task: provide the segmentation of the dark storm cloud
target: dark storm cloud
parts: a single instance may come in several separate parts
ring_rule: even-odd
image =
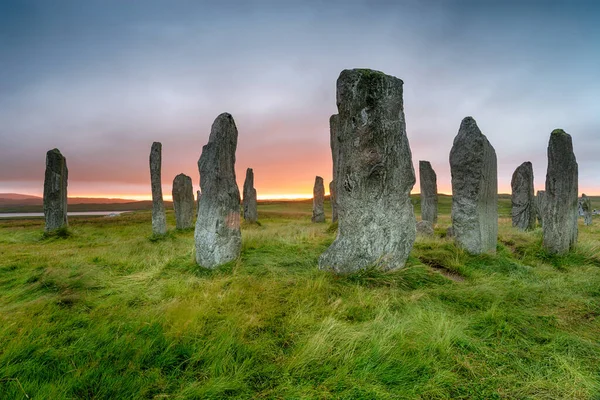
[[[239,128],[238,175],[248,166],[255,166],[258,189],[292,191],[294,187],[310,187],[316,173],[330,179],[328,119],[335,109],[335,79],[343,68],[370,67],[404,79],[407,128],[415,165],[419,159],[431,159],[442,187],[449,188],[448,153],[463,116],[472,115],[498,151],[500,187],[507,189],[513,169],[527,159],[534,163],[537,187],[543,186],[547,140],[552,129],[562,127],[573,136],[581,173],[581,186],[599,193],[600,117],[598,113],[600,56],[597,46],[600,40],[599,8],[594,2],[490,2],[486,1],[332,2],[247,2],[135,1],[7,1],[0,3],[0,48],[2,52],[0,82],[0,192],[28,186],[40,192],[45,151],[58,146],[68,158],[72,189],[80,182],[97,186],[100,192],[146,183],[149,146],[153,140],[162,141],[165,191],[174,175],[184,171],[198,181],[196,162],[214,119],[222,111],[232,112]]]

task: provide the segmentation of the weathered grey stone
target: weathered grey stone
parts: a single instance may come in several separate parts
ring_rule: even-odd
[[[429,221],[423,220],[418,222],[417,221],[416,228],[417,234],[419,234],[425,236],[432,236],[434,235],[434,231],[433,224]]]
[[[336,182],[332,181],[329,183],[330,197],[330,201],[332,209],[332,223],[336,222],[338,219],[337,208],[335,194],[335,183]]]
[[[324,204],[324,200],[325,192],[323,178],[319,176],[316,176],[313,191],[313,209],[312,222],[325,222]]]
[[[462,122],[458,134],[455,138],[450,154],[450,161],[452,181],[452,224],[456,242],[467,251],[473,254],[496,251],[498,227],[497,196],[497,162],[495,150],[479,129],[473,117],[465,117]]]
[[[536,212],[538,221],[540,226],[543,226],[544,204],[545,206],[545,191],[541,190],[537,191],[536,200]]]
[[[512,208],[512,226],[524,231],[534,229],[536,221],[536,208],[534,190],[534,183],[533,170],[531,162],[524,162],[514,171],[511,182],[512,194],[511,198]]]
[[[338,221],[338,215],[336,199],[336,194],[337,190],[335,180],[338,175],[339,141],[337,135],[339,128],[338,129],[339,122],[339,118],[337,114],[335,114],[330,117],[329,123],[330,125],[330,146],[332,154],[333,168],[333,180],[329,183],[330,193],[330,200],[332,208],[332,223]]]
[[[560,129],[556,129],[551,133],[548,148],[548,164],[545,188],[546,195],[543,220],[543,247],[552,254],[565,254],[576,245],[578,233],[577,218],[578,184],[578,165],[573,151],[572,140],[571,136]]]
[[[162,144],[159,142],[154,142],[152,145],[149,159],[150,165],[151,184],[153,205],[152,212],[152,230],[154,235],[163,235],[167,233],[166,217],[162,193],[161,172],[162,154]]]
[[[243,191],[243,212],[244,218],[247,222],[254,223],[258,220],[257,206],[257,193],[254,187],[254,177],[252,168],[247,168]]]
[[[197,190],[196,200],[197,214],[199,213],[200,202],[201,194],[200,190]]]
[[[172,192],[173,203],[176,221],[176,229],[182,230],[192,228],[194,225],[194,216],[196,207],[193,192],[192,178],[184,174],[179,174],[174,178]]]
[[[453,226],[449,226],[446,231],[446,237],[450,238],[454,237],[454,230]]]
[[[592,224],[592,209],[591,202],[589,198],[586,194],[582,194],[581,201],[582,208],[584,221],[584,225],[588,226]]]
[[[433,224],[437,224],[438,211],[437,176],[429,161],[419,161],[420,188],[421,192],[420,196],[421,206],[421,216],[423,221],[428,221]]]
[[[195,230],[196,260],[199,265],[208,268],[215,268],[237,258],[241,250],[240,211],[240,196],[235,175],[235,155],[237,144],[238,132],[233,117],[226,112],[217,117],[212,126],[208,142],[203,148],[198,164],[200,175],[200,183],[201,193],[199,209]]]
[[[44,184],[44,190],[43,205],[45,220],[45,232],[51,232],[60,228],[64,228],[68,227],[67,209],[67,196],[68,174],[66,159],[57,148],[47,151],[46,158],[46,164]]]
[[[319,268],[340,273],[349,273],[372,266],[384,269],[390,269],[403,267],[414,242],[416,234],[416,221],[409,194],[415,182],[411,151],[406,133],[403,106],[403,81],[373,70],[343,70],[337,81],[337,95],[338,117],[336,132],[338,150],[334,180],[339,226],[336,240],[319,258]]]

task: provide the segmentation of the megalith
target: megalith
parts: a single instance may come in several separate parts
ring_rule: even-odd
[[[422,221],[429,221],[432,225],[437,223],[438,211],[437,176],[429,161],[419,161],[420,194],[421,210],[421,217]]]
[[[511,208],[512,222],[512,226],[524,231],[534,229],[536,222],[536,208],[534,190],[534,185],[533,168],[531,162],[524,162],[515,170],[512,176],[511,185],[512,193],[511,198],[512,210]]]
[[[176,229],[180,230],[189,229],[194,226],[194,216],[196,207],[193,192],[192,178],[182,173],[178,175],[174,178],[172,190],[172,196],[176,222]]]
[[[336,222],[338,219],[337,211],[337,207],[335,195],[335,183],[336,182],[332,181],[329,183],[330,197],[330,201],[332,209],[332,223]]]
[[[198,164],[199,169],[201,194],[199,202],[199,208],[195,231],[196,260],[199,265],[206,268],[215,268],[237,258],[241,250],[240,211],[240,195],[235,176],[235,155],[237,144],[238,132],[233,117],[226,112],[218,116],[212,125],[208,142],[203,148]]]
[[[167,231],[165,209],[163,201],[161,178],[162,150],[162,144],[159,142],[153,142],[149,158],[150,164],[151,185],[152,195],[152,231],[154,235],[165,235]]]
[[[463,248],[470,253],[477,254],[496,251],[498,231],[497,188],[497,160],[495,150],[480,130],[472,117],[466,117],[462,121],[457,135],[454,140],[450,155],[451,178],[452,184],[452,210],[451,215],[455,241]]]
[[[586,194],[582,194],[581,200],[582,212],[583,210],[584,225],[588,226],[592,224],[592,208],[590,199]]]
[[[577,241],[578,231],[577,221],[578,213],[578,165],[573,150],[572,137],[561,129],[556,129],[551,133],[548,148],[548,163],[545,187],[545,199],[543,221],[543,246],[550,254],[564,254],[574,247]]]
[[[243,215],[245,220],[250,223],[254,223],[257,222],[258,215],[257,212],[257,193],[254,187],[254,176],[252,168],[247,168],[245,180],[243,190]]]
[[[313,209],[312,222],[320,223],[321,222],[325,222],[324,203],[324,199],[325,193],[323,177],[316,176],[313,191]]]
[[[57,148],[47,151],[44,185],[43,206],[45,221],[45,232],[51,232],[57,229],[68,227],[67,206],[67,196],[68,174],[66,159]]]
[[[539,222],[540,226],[543,226],[544,205],[545,203],[545,191],[543,190],[538,190],[536,196],[536,210],[537,218]]]
[[[343,70],[337,81],[337,102],[338,112],[336,130],[337,145],[332,147],[332,153],[337,148],[334,182],[338,216],[338,228],[336,240],[319,258],[319,268],[341,274],[353,272],[370,267],[376,267],[385,270],[403,267],[415,241],[416,231],[416,220],[409,194],[415,182],[411,151],[406,133],[403,105],[403,81],[378,71],[363,69]]]

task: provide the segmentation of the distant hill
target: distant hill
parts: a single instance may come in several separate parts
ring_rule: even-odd
[[[0,199],[16,200],[31,199],[42,199],[41,197],[37,196],[21,194],[13,193],[0,193]]]

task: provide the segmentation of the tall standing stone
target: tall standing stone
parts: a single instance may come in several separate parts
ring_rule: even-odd
[[[403,267],[416,237],[416,220],[409,194],[415,182],[411,151],[406,133],[403,106],[403,80],[376,71],[363,69],[343,70],[337,81],[338,122],[336,132],[338,150],[336,171],[334,176],[336,200],[338,208],[338,232],[335,241],[319,258],[319,268],[339,273],[350,273],[372,266],[384,269]]]
[[[196,260],[199,265],[208,268],[214,268],[233,260],[240,256],[241,246],[240,215],[240,195],[235,176],[235,154],[237,146],[238,132],[233,117],[226,112],[218,116],[212,125],[208,143],[203,148],[198,164],[200,175],[200,181],[201,193],[198,216],[195,229]]]
[[[324,199],[325,193],[323,177],[316,176],[313,191],[313,209],[312,222],[325,222],[324,203]]]
[[[339,143],[338,134],[339,117],[336,113],[330,117],[329,123],[330,125],[330,146],[332,154],[333,174],[332,173],[333,179],[329,184],[330,192],[330,199],[332,210],[332,223],[338,221],[338,208],[336,198],[336,193],[338,192],[338,188],[336,186],[336,180],[338,176]]]
[[[150,164],[151,185],[153,206],[152,211],[152,230],[154,235],[163,235],[167,232],[165,208],[164,207],[162,192],[161,176],[162,150],[162,144],[159,142],[153,142],[149,158]]]
[[[542,225],[543,227],[544,204],[545,206],[545,191],[543,190],[539,190],[541,191],[537,191],[536,200],[536,210],[537,218],[541,227]]]
[[[429,161],[419,161],[420,188],[421,192],[420,196],[421,206],[421,217],[423,221],[429,221],[432,225],[437,223],[438,211],[437,176]]]
[[[534,229],[536,221],[536,208],[534,190],[534,180],[532,162],[524,162],[513,173],[511,182],[512,194],[511,198],[512,208],[511,212],[512,216],[512,226],[524,231]]]
[[[194,223],[194,215],[196,207],[194,199],[193,190],[192,179],[188,176],[184,174],[179,174],[174,178],[172,192],[173,203],[176,221],[176,229],[183,230],[192,228]]]
[[[337,207],[336,200],[335,191],[336,191],[335,187],[335,183],[336,182],[332,181],[329,183],[330,197],[330,201],[332,209],[332,223],[336,222],[338,219]]]
[[[196,200],[197,214],[199,213],[200,202],[201,194],[200,190],[197,190]]]
[[[478,254],[496,251],[498,231],[497,188],[497,160],[495,150],[480,130],[472,117],[465,117],[462,122],[450,153],[450,162],[452,181],[452,224],[456,242],[471,254]]]
[[[589,198],[586,194],[582,194],[581,201],[582,208],[583,212],[584,221],[584,225],[588,226],[592,224],[592,209],[591,202]]]
[[[252,168],[247,168],[245,180],[243,190],[243,214],[244,218],[247,222],[254,223],[256,222],[258,217],[257,210],[257,193],[254,187],[254,176]]]
[[[44,190],[43,205],[45,220],[45,232],[51,232],[57,229],[68,227],[67,206],[67,196],[68,174],[66,159],[57,148],[47,151],[46,158],[46,164],[44,184]]]
[[[543,247],[552,254],[564,254],[574,247],[577,241],[578,231],[577,221],[578,213],[578,166],[573,149],[571,136],[560,129],[556,129],[551,134],[548,147],[548,163],[545,188],[546,197],[543,220]]]

